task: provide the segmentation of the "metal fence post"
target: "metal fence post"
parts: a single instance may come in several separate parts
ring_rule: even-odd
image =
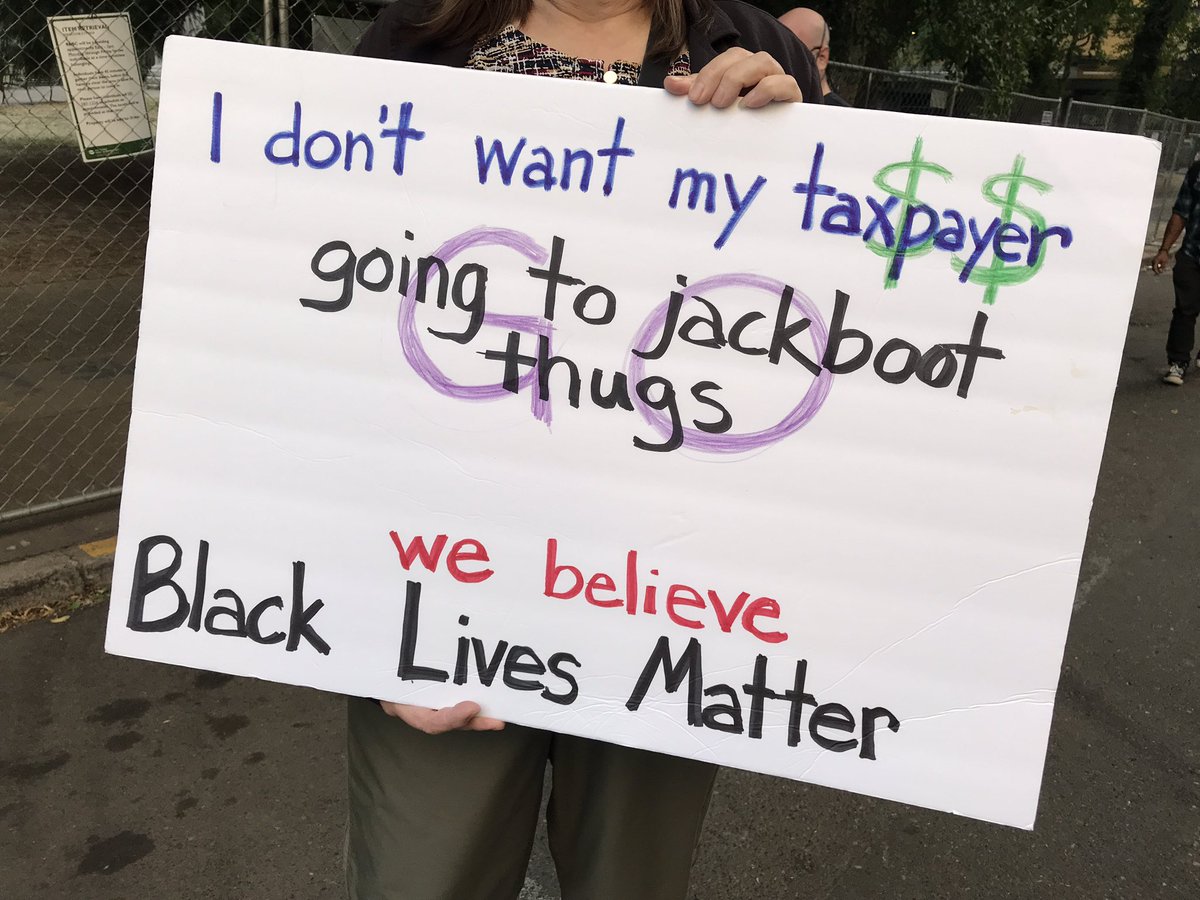
[[[289,22],[289,0],[278,0],[277,6],[278,16],[279,40],[279,46],[284,47],[290,47]]]
[[[955,82],[952,91],[946,114],[949,118],[955,116],[956,103],[960,87],[961,87],[961,82]]]
[[[263,34],[265,46],[273,46],[275,42],[274,27],[274,6],[272,0],[263,0]]]

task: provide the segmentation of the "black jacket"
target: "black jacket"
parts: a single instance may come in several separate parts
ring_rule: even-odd
[[[817,69],[811,53],[793,34],[767,13],[738,0],[683,0],[689,28],[686,43],[694,73],[730,47],[740,46],[753,52],[766,51],[797,81],[806,102],[822,103],[822,97]],[[363,36],[355,52],[361,56],[463,67],[472,49],[469,44],[446,45],[432,44],[423,40],[419,25],[427,14],[430,0],[399,0],[384,9]],[[668,67],[666,60],[646,60],[640,84],[661,87]]]

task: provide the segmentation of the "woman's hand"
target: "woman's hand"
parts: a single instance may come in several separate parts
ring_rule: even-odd
[[[718,108],[727,108],[735,103],[744,90],[750,89],[741,102],[745,108],[759,108],[774,102],[802,102],[803,96],[795,78],[785,73],[780,63],[766,52],[753,53],[741,47],[733,47],[720,54],[697,73],[687,76],[667,76],[664,85],[667,91],[678,96],[686,96],[696,105],[710,104]]]
[[[496,731],[504,728],[505,724],[502,720],[479,716],[481,708],[476,702],[464,701],[453,706],[436,710],[408,704],[400,704],[387,701],[380,701],[381,708],[389,715],[400,719],[415,729],[434,735],[456,730],[479,731]]]

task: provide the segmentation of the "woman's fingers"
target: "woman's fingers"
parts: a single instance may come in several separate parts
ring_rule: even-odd
[[[696,75],[679,76],[671,75],[666,78],[664,84],[665,89],[670,93],[677,96],[683,96],[688,95],[696,76]]]
[[[731,48],[716,57],[695,74],[688,95],[689,99],[696,105],[703,105],[712,101],[728,71],[740,61],[751,58],[752,54],[741,48]]]
[[[480,716],[480,705],[470,701],[463,701],[452,707],[447,707],[436,710],[408,704],[399,704],[382,700],[381,707],[389,715],[399,718],[412,727],[429,734],[439,734],[456,730],[487,731],[504,729],[505,722],[497,719]]]
[[[742,48],[734,47],[717,56],[698,72],[688,76],[672,76],[667,78],[664,85],[671,93],[679,95],[686,94],[691,102],[699,106],[709,103],[726,72],[740,60],[749,58],[753,55]]]
[[[749,108],[760,108],[774,102],[802,102],[803,98],[801,90],[793,77],[785,74],[765,76],[742,100],[742,106]]]
[[[663,85],[670,93],[680,96],[686,94],[691,102],[697,105],[709,104],[718,108],[726,108],[734,104],[744,91],[750,90],[744,101],[745,107],[756,108],[775,102],[800,102],[803,98],[798,85],[793,77],[785,73],[779,62],[765,52],[751,53],[743,48],[735,47],[725,51],[692,76],[669,76]]]
[[[777,61],[767,53],[760,52],[749,56],[736,59],[722,73],[721,79],[713,91],[709,103],[718,108],[725,108],[735,104],[744,90],[752,88],[769,76],[784,75],[783,69]]]
[[[689,100],[698,105],[711,104],[719,108],[726,108],[736,101],[743,87],[742,80],[753,77],[754,70],[763,68],[767,60],[775,62],[768,54],[753,54],[742,48],[735,47],[725,51],[696,73],[695,80],[689,93]]]

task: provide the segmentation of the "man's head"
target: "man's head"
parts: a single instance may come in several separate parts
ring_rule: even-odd
[[[823,81],[825,77],[830,54],[829,49],[830,30],[826,21],[822,15],[810,8],[795,8],[780,16],[779,21],[796,35],[798,39],[808,47],[813,54]]]

